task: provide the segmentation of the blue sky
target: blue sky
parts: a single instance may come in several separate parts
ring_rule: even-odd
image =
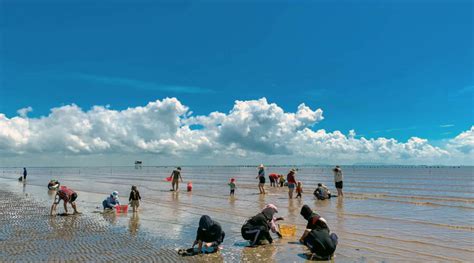
[[[352,129],[367,137],[385,137],[405,140],[414,135],[434,141],[453,137],[473,125],[473,72],[473,3],[469,1],[302,1],[296,3],[289,1],[229,1],[225,3],[184,1],[178,3],[131,1],[93,3],[89,1],[51,1],[6,1],[0,3],[0,112],[12,118],[18,109],[29,106],[33,108],[30,117],[46,116],[52,107],[74,103],[86,110],[94,105],[109,105],[115,109],[125,109],[167,97],[176,97],[196,114],[207,114],[213,111],[229,112],[235,100],[246,100],[264,97],[288,111],[294,111],[302,101],[311,108],[323,108],[325,119],[314,127],[346,132]]]

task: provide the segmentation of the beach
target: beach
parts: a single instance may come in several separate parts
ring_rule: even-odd
[[[239,262],[305,262],[306,249],[296,241],[304,230],[305,221],[299,214],[302,205],[307,204],[326,219],[331,230],[339,235],[339,242],[335,255],[335,262],[466,262],[474,258],[474,180],[472,167],[343,167],[345,197],[322,201],[314,200],[312,193],[319,182],[326,184],[335,193],[330,167],[300,167],[296,179],[303,182],[303,198],[288,200],[287,188],[270,188],[267,177],[266,196],[258,193],[255,167],[183,167],[182,175],[185,183],[181,184],[179,192],[170,192],[170,183],[165,180],[174,167],[144,167],[138,170],[131,167],[104,167],[28,168],[28,177],[26,183],[16,181],[22,169],[17,168],[3,168],[0,172],[0,192],[2,203],[0,242],[0,261],[55,261],[64,260],[89,261],[149,261],[172,262],[186,261]],[[285,217],[284,223],[297,225],[296,237],[275,238],[274,244],[249,249],[240,234],[240,228],[246,219],[256,214],[268,203],[274,203],[279,209],[277,216]],[[222,251],[217,254],[183,258],[176,253],[176,249],[190,247],[194,240],[199,219],[204,213],[221,223],[226,235]],[[49,217],[48,212],[55,194],[45,187],[50,179],[56,179],[78,192],[77,205],[81,215]],[[137,185],[142,197],[140,212],[135,215],[130,211],[126,214],[102,213],[101,202],[113,191],[118,191],[123,203],[127,201],[131,185]],[[267,167],[267,174],[274,173],[286,174],[290,167]],[[233,177],[237,185],[235,197],[229,197],[228,180]],[[186,192],[187,181],[193,181],[193,192]],[[60,203],[58,212],[63,211]]]

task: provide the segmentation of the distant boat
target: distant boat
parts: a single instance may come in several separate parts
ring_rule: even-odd
[[[142,169],[142,161],[135,161],[135,169]]]

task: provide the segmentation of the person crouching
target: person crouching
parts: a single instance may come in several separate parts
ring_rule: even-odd
[[[225,233],[222,229],[220,224],[216,221],[212,220],[208,215],[203,215],[200,219],[196,237],[192,247],[193,249],[197,243],[198,247],[198,254],[204,251],[210,253],[217,251],[219,248],[219,246],[223,241],[225,237]]]
[[[242,236],[245,240],[249,240],[251,246],[261,245],[263,241],[267,240],[270,244],[274,241],[270,234],[270,230],[275,233],[281,238],[281,234],[277,230],[275,221],[279,220],[283,220],[283,217],[275,218],[274,216],[278,211],[276,206],[272,204],[269,204],[258,214],[246,221],[246,223],[242,226],[241,231]]]
[[[103,204],[103,206],[104,210],[109,209],[114,209],[116,205],[120,205],[120,202],[118,197],[118,193],[119,192],[115,191],[111,193],[110,196],[105,199],[102,204]]]

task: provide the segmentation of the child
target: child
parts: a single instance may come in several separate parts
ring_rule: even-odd
[[[283,175],[279,175],[279,179],[280,187],[283,187],[286,180]]]
[[[141,198],[139,191],[138,191],[136,186],[132,186],[129,198],[129,202],[133,210],[133,214],[134,213],[138,211],[139,204],[139,200],[140,202]]]
[[[192,191],[193,185],[192,187],[192,182],[190,182],[192,181],[188,182],[187,187],[187,191],[190,192]]]
[[[299,182],[298,180],[296,190],[297,195],[296,198],[302,198],[302,195],[301,195],[303,192],[302,184],[300,180]]]
[[[229,184],[228,184],[230,187],[230,195],[233,196],[234,196],[236,186],[235,181],[234,177],[233,179],[232,177]]]

